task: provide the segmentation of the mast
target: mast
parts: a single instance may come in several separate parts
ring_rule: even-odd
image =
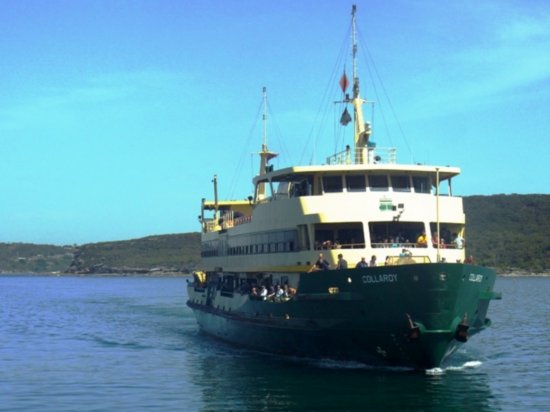
[[[266,174],[269,171],[270,167],[268,164],[269,160],[277,156],[279,154],[269,151],[267,145],[267,90],[265,86],[263,88],[263,114],[262,118],[263,126],[263,138],[262,149],[259,153],[260,159],[260,163],[259,176]],[[258,183],[257,192],[257,198],[261,199],[265,197],[265,182]]]
[[[351,102],[354,108],[354,135],[355,161],[360,164],[369,163],[367,147],[367,143],[371,133],[370,125],[365,123],[364,120],[362,105],[366,102],[360,96],[359,78],[357,72],[357,61],[356,56],[357,52],[356,29],[356,5],[352,5],[352,47],[353,69],[353,95]]]
[[[218,192],[218,188],[217,175],[214,175],[212,182],[214,187],[215,210],[215,219],[217,220],[219,217],[219,209]]]

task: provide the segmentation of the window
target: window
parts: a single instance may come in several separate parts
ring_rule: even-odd
[[[464,225],[459,223],[450,223],[440,222],[439,226],[440,232],[440,247],[449,248],[457,248],[456,239],[458,235],[463,236],[464,232]],[[430,222],[430,228],[432,236],[432,242],[436,248],[437,246],[437,222]]]
[[[415,247],[417,237],[425,230],[423,222],[369,222],[369,230],[372,247]]]
[[[323,176],[323,189],[325,193],[331,193],[342,192],[343,188],[342,181],[342,176],[338,175],[339,176]]]
[[[410,185],[409,176],[403,175],[394,175],[396,176],[391,176],[391,180],[393,191],[398,192],[409,192],[410,190]]]
[[[361,175],[350,175],[346,176],[346,183],[347,191],[350,192],[364,192],[366,189],[366,181],[365,176]]]
[[[414,176],[412,177],[414,190],[416,193],[429,193],[431,192],[430,187],[429,178],[426,176]]]
[[[277,187],[276,194],[278,198],[283,197],[288,197],[290,189],[290,182],[279,182]]]
[[[371,191],[387,191],[388,189],[388,179],[386,175],[369,175],[368,178],[369,186]]]
[[[310,245],[309,236],[307,225],[299,225],[297,226],[298,232],[298,236],[297,240],[298,244],[298,250],[308,250],[310,249]]]
[[[313,189],[313,178],[310,176],[300,176],[300,179],[292,182],[292,191],[291,196],[295,197],[304,196],[311,196]]]
[[[315,224],[314,230],[315,236],[315,248],[318,249],[353,248],[364,248],[364,237],[363,226],[361,222],[348,222],[344,223],[325,223]]]

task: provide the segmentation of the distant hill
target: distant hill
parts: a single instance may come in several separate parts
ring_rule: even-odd
[[[35,273],[61,272],[87,274],[100,273],[163,273],[170,272],[187,273],[198,267],[200,260],[200,233],[191,233],[151,236],[132,240],[86,244],[79,246],[61,246],[14,243],[0,243],[0,273]],[[477,263],[495,268],[500,273],[514,272],[531,273],[550,273],[550,195],[493,195],[464,197],[464,207],[467,218],[466,246],[468,255],[473,255]]]
[[[193,270],[200,260],[200,233],[186,233],[180,234],[162,235],[124,241],[94,243],[82,245],[76,249],[73,260],[66,270],[69,273],[130,273],[173,272],[187,273]]]
[[[472,196],[464,198],[464,207],[466,216],[467,240],[467,253],[473,255],[478,263],[495,268],[499,273],[519,270],[534,273],[550,272],[550,195],[513,195]]]
[[[17,243],[0,243],[0,273],[41,273],[62,272],[66,270],[73,260],[75,249],[73,246],[61,246],[37,244]]]

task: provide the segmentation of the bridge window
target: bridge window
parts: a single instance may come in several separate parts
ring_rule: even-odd
[[[336,176],[323,176],[323,191],[326,193],[331,193],[342,192],[343,188],[342,180],[342,176],[338,175]]]
[[[369,186],[371,191],[388,191],[389,186],[388,185],[388,176],[384,175],[369,175],[368,178]]]
[[[417,193],[431,193],[431,189],[429,180],[428,176],[412,176],[414,191]]]
[[[349,175],[347,176],[346,177],[346,183],[347,191],[350,192],[364,192],[366,189],[366,180],[364,175]]]
[[[410,183],[409,176],[405,175],[393,175],[395,176],[391,176],[391,180],[393,191],[398,192],[409,192],[410,190]]]

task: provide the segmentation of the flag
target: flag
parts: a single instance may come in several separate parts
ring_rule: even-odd
[[[339,82],[339,84],[343,92],[344,94],[349,86],[349,81],[346,75],[345,70]]]
[[[345,126],[352,121],[352,119],[348,111],[347,106],[341,116],[340,123],[344,126]]]

